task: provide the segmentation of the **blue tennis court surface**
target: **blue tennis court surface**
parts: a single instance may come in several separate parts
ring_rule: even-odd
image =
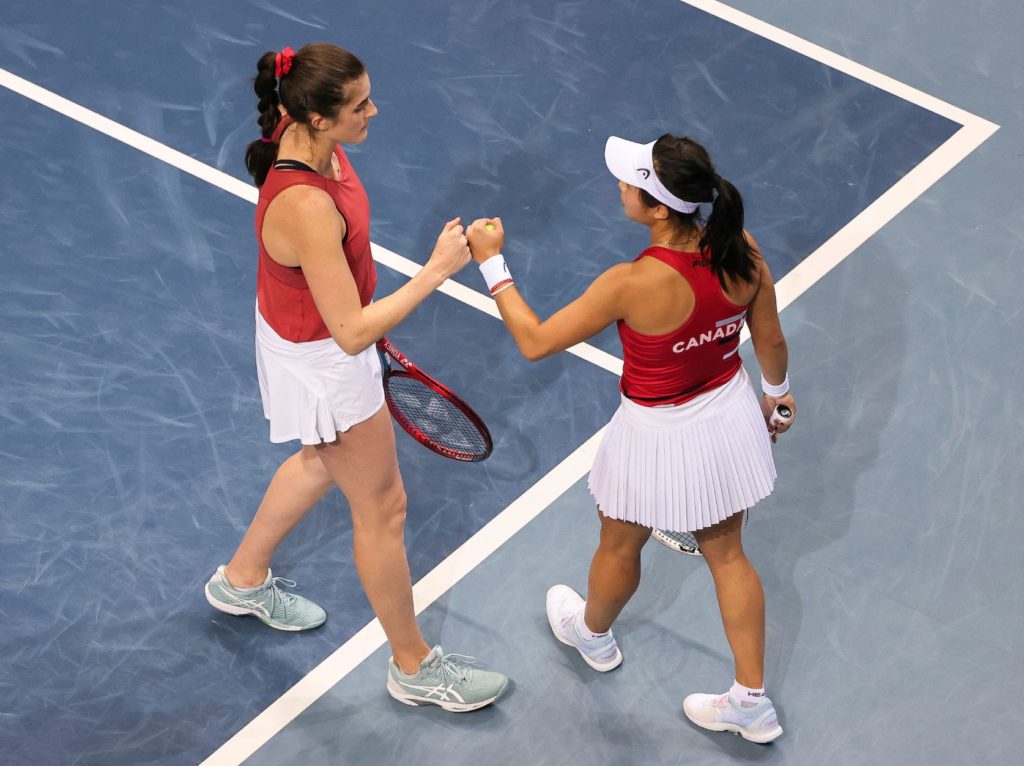
[[[202,760],[373,618],[350,561],[351,526],[343,498],[335,492],[285,541],[273,566],[329,611],[326,626],[309,634],[284,634],[215,612],[205,603],[201,586],[237,543],[276,466],[294,445],[269,445],[259,400],[252,349],[255,254],[251,204],[2,88],[0,145],[6,168],[0,206],[4,232],[0,319],[6,362],[0,376],[0,612],[1,696],[18,703],[0,716],[0,743],[7,763],[194,763]],[[379,112],[366,143],[349,151],[371,197],[374,242],[421,263],[447,218],[501,214],[509,233],[505,255],[530,302],[545,316],[579,294],[595,275],[643,248],[642,230],[625,221],[601,152],[608,134],[647,141],[668,130],[701,140],[745,196],[749,222],[779,279],[948,139],[960,125],[679,2],[454,2],[113,4],[43,0],[0,9],[0,67],[239,178],[245,145],[257,135],[250,81],[261,52],[323,39],[347,46],[367,63]],[[568,353],[529,367],[498,321],[452,298],[436,294],[391,336],[406,354],[466,397],[486,420],[497,442],[492,459],[474,466],[445,461],[399,436],[400,459],[410,499],[407,542],[414,581],[423,576],[601,428],[618,402],[615,376]],[[425,625],[520,680],[513,701],[544,676],[543,668],[519,669],[536,655],[490,656],[483,627],[520,613],[537,641],[548,642],[535,593],[516,590],[517,567],[552,569],[504,549],[438,613],[428,610]],[[314,743],[307,752],[287,738],[272,743],[253,762],[398,763],[408,755],[382,733],[409,720],[384,696],[381,651],[308,714],[361,756],[351,762]],[[429,734],[481,737],[510,725],[500,707],[468,720],[424,716]],[[381,265],[378,295],[392,291],[406,279]],[[572,741],[600,722],[603,707],[593,704]],[[589,518],[585,490],[578,484],[571,518]],[[708,585],[687,575],[687,586],[712,609]],[[618,355],[617,338],[607,330],[593,344]],[[480,291],[480,277],[469,267],[456,280]],[[541,656],[557,664],[564,656],[546,642]],[[638,710],[622,726],[643,726]],[[425,763],[471,762],[430,756]],[[580,674],[580,695],[593,681]]]

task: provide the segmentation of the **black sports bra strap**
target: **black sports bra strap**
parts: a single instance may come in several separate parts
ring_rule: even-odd
[[[276,169],[305,171],[314,173],[318,172],[311,167],[298,161],[289,159],[276,160],[273,167]]]

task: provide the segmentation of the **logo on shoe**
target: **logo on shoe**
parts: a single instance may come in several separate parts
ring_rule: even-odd
[[[430,698],[435,697],[440,700],[445,701],[449,701],[453,699],[460,703],[465,703],[465,699],[454,690],[452,685],[445,686],[440,684],[432,687],[414,685],[402,682],[402,685],[410,689],[421,692],[423,697]]]
[[[269,619],[271,616],[269,609],[266,608],[266,606],[259,602],[242,599],[236,599],[239,605],[250,609],[255,612],[258,612]]]

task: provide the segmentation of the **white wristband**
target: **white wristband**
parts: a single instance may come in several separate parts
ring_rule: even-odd
[[[790,388],[788,373],[782,383],[777,385],[770,384],[762,375],[761,380],[762,390],[764,394],[776,398],[784,396],[789,392]]]
[[[513,282],[503,255],[500,253],[487,259],[479,265],[480,271],[486,282],[490,293],[493,296],[505,289],[513,284]]]

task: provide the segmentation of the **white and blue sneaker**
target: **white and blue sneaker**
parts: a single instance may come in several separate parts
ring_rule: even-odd
[[[577,620],[582,619],[585,603],[582,597],[568,586],[559,584],[551,587],[547,592],[546,607],[548,621],[555,638],[561,642],[577,649],[587,664],[596,670],[606,672],[618,667],[622,662],[623,657],[610,630],[591,639],[586,639],[580,632]]]
[[[278,584],[294,587],[296,582],[275,576],[268,570],[267,578],[262,585],[254,589],[238,589],[231,585],[225,574],[225,565],[220,565],[205,587],[207,601],[218,610],[233,615],[253,615],[272,628],[288,631],[299,631],[313,629],[323,624],[326,619],[326,612],[320,606],[308,599],[282,590]]]
[[[503,674],[472,666],[473,658],[456,654],[444,655],[440,646],[435,646],[422,661],[418,673],[407,676],[390,657],[387,689],[391,696],[404,704],[413,706],[434,704],[449,712],[469,712],[489,705],[499,698],[507,688],[509,679]]]
[[[764,744],[772,741],[783,733],[773,703],[766,697],[752,707],[740,706],[732,700],[730,694],[727,692],[723,694],[691,694],[684,699],[683,705],[684,713],[691,722],[703,728],[714,731],[728,731],[741,736],[748,741]]]

